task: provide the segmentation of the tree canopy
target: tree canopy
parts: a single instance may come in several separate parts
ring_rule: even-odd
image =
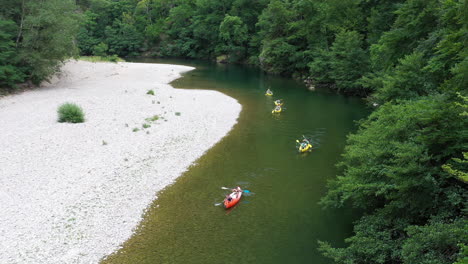
[[[11,89],[18,83],[30,80],[36,84],[48,78],[54,73],[61,62],[77,53],[75,37],[78,27],[79,16],[74,0],[47,0],[41,1],[23,0],[19,1],[9,0],[0,0],[0,34],[0,48],[1,52],[0,59],[0,89]]]

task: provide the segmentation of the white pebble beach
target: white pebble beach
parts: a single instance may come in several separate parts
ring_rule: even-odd
[[[69,61],[63,66],[61,75],[49,84],[36,89],[0,98],[0,264],[31,263],[96,263],[118,249],[131,236],[149,205],[158,197],[156,193],[172,183],[209,149],[226,136],[236,123],[242,106],[234,99],[217,91],[173,89],[168,83],[194,68],[180,65],[132,63],[95,63],[80,61]],[[85,113],[85,122],[76,124],[57,122],[57,108],[65,102],[71,102],[81,106]],[[144,121],[156,115],[160,118],[155,121]],[[150,89],[154,91],[154,96],[146,93]],[[142,128],[145,123],[152,127]]]

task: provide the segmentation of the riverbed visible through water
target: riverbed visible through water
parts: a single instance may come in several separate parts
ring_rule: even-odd
[[[103,263],[162,263],[201,263],[206,264],[239,263],[271,264],[278,263],[332,263],[318,252],[318,240],[331,242],[333,246],[344,246],[344,239],[352,234],[352,221],[356,219],[352,210],[346,208],[338,210],[324,210],[318,203],[326,191],[327,180],[334,178],[338,172],[336,165],[344,148],[347,134],[357,130],[355,121],[365,117],[369,112],[361,99],[339,95],[328,91],[310,91],[303,85],[291,79],[268,75],[256,69],[237,65],[223,65],[205,62],[145,60],[145,62],[180,64],[197,67],[172,83],[175,88],[217,90],[238,100],[243,107],[238,122],[230,133],[202,157],[172,185],[158,194],[158,199],[151,205],[135,235],[123,245],[122,249],[107,258]],[[219,205],[229,191],[221,188],[237,186],[247,189],[239,204],[228,211]],[[298,154],[295,141],[304,136],[310,138],[313,146],[312,153]],[[283,99],[284,111],[278,114],[272,114],[275,99]],[[268,88],[275,94],[271,97],[264,95]],[[186,116],[191,113],[179,113]]]

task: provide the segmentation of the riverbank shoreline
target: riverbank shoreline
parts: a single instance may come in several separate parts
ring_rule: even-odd
[[[241,109],[240,104],[234,99],[216,91],[174,89],[168,83],[194,68],[178,65],[131,63],[95,63],[80,61],[71,61],[66,63],[59,77],[39,89],[0,98],[0,162],[0,183],[3,189],[0,193],[0,263],[95,263],[118,249],[133,233],[146,209],[157,196],[157,192],[171,184],[201,156],[224,137],[236,123]],[[58,123],[56,111],[59,105],[66,102],[72,102],[81,106],[85,113],[86,122],[79,124]],[[153,89],[154,95],[146,94]]]

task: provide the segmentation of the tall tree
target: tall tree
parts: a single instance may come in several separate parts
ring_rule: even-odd
[[[223,21],[220,25],[219,30],[220,37],[224,42],[221,52],[227,52],[229,56],[230,61],[237,61],[245,57],[246,49],[246,43],[248,38],[247,33],[247,27],[243,22],[240,17],[234,16],[226,15]]]
[[[24,74],[21,70],[17,65],[17,59],[15,55],[15,40],[17,29],[17,27],[13,21],[9,20],[0,20],[0,94],[2,89],[12,88],[18,83],[24,81]]]
[[[362,47],[362,38],[356,31],[342,31],[336,35],[336,38],[331,48],[330,73],[331,78],[334,80],[339,91],[343,91],[354,94],[366,95],[366,91],[362,87],[359,81],[363,75],[368,71],[368,55]]]
[[[76,53],[75,36],[78,29],[77,21],[79,17],[75,10],[77,9],[73,0],[55,0],[39,1],[25,0],[25,8],[22,10],[21,17],[24,17],[23,28],[20,27],[21,34],[18,46],[19,50],[19,57],[22,64],[30,67],[27,73],[29,78],[36,84],[47,78],[56,71],[58,64]]]
[[[2,21],[7,21],[6,23],[2,22],[2,36],[0,41],[3,48],[2,56],[4,60],[3,67],[7,73],[3,84],[11,87],[13,83],[29,80],[36,84],[48,78],[57,71],[61,62],[76,54],[76,47],[75,36],[78,29],[78,21],[80,16],[77,12],[77,8],[74,0],[45,0],[41,1],[25,0],[18,1],[8,0],[0,0],[1,9],[0,14]],[[14,54],[12,48],[11,41],[14,41]],[[16,32],[11,32],[13,27]]]

